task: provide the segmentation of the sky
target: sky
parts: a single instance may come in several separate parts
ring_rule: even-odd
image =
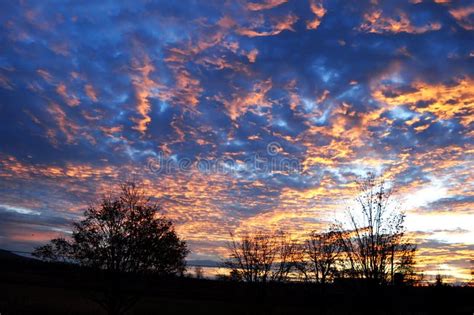
[[[356,194],[354,180],[370,171],[385,177],[394,189],[394,198],[406,214],[407,234],[419,244],[418,265],[428,277],[440,273],[458,281],[470,281],[474,246],[474,5],[472,1],[427,0],[397,1],[243,0],[167,1],[0,1],[0,248],[28,251],[54,237],[70,235],[72,221],[80,219],[85,208],[105,194],[116,191],[117,182],[138,180],[161,205],[163,213],[174,221],[178,233],[189,242],[191,259],[224,259],[230,234],[263,229],[284,229],[300,239],[312,230],[323,231],[343,213]]]

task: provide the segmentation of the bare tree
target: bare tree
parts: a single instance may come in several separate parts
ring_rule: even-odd
[[[232,235],[233,239],[229,246],[231,253],[231,258],[225,263],[231,268],[234,273],[238,273],[245,282],[266,282],[269,278],[270,270],[274,262],[276,254],[276,249],[273,243],[274,241],[269,235],[262,233],[258,233],[253,235],[246,235],[242,237],[240,241],[236,241]]]
[[[291,274],[295,269],[296,265],[301,261],[301,246],[296,240],[292,239],[290,235],[284,232],[280,231],[273,235],[276,241],[275,245],[277,249],[277,259],[274,265],[273,271],[271,277],[271,281],[277,281],[281,282],[290,280]]]
[[[348,222],[336,224],[338,236],[344,251],[345,261],[351,277],[359,277],[368,279],[377,284],[393,283],[396,273],[406,273],[413,269],[416,246],[407,241],[405,236],[404,215],[391,200],[391,193],[383,179],[369,173],[367,177],[358,181],[359,194],[356,199],[356,207],[348,211]]]
[[[393,245],[391,254],[390,255],[390,280],[392,284],[399,284],[404,283],[412,285],[418,284],[422,281],[423,275],[415,270],[415,257],[417,246],[402,237],[398,244]]]
[[[471,279],[469,283],[468,282],[468,286],[473,287],[474,287],[474,259],[472,259],[470,260],[471,266]]]
[[[198,279],[203,279],[204,277],[204,272],[202,267],[200,266],[195,266],[194,270],[195,278]]]
[[[246,234],[237,241],[232,234],[233,241],[229,244],[230,253],[230,258],[224,263],[231,268],[233,276],[247,282],[257,282],[264,283],[270,281],[287,281],[296,263],[295,259],[298,247],[297,243],[293,240],[285,233],[281,232],[273,233],[267,233],[259,232],[254,234]]]
[[[323,233],[319,233],[313,232],[309,235],[309,239],[306,241],[304,249],[304,261],[303,268],[299,269],[304,273],[306,279],[314,281],[318,283],[324,284],[332,280],[337,273],[337,265],[338,259],[341,249],[338,233],[334,231]]]

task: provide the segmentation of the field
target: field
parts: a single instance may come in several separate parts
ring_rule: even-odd
[[[311,284],[298,283],[255,285],[225,281],[195,279],[187,277],[165,278],[145,277],[126,275],[110,275],[71,266],[47,264],[2,253],[0,277],[0,314],[108,314],[99,302],[116,299],[122,302],[129,298],[135,302],[125,313],[130,314],[331,314],[472,314],[474,310],[474,288],[461,287],[372,287],[359,283],[341,283],[324,287]]]

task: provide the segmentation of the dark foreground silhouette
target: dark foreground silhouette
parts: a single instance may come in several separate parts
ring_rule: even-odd
[[[142,276],[107,273],[71,265],[48,263],[22,257],[6,251],[0,251],[0,314],[108,314],[103,304],[119,300],[122,304],[126,301],[130,301],[130,307],[123,313],[130,314],[474,314],[474,287],[389,287],[373,286],[358,282],[341,282],[329,285],[321,285],[298,283],[268,283],[264,286],[237,282],[173,277]]]

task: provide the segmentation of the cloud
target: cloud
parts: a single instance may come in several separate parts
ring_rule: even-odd
[[[449,12],[455,19],[460,26],[467,30],[474,30],[474,5],[470,6],[469,6],[454,8],[449,10]]]
[[[231,100],[222,99],[218,98],[218,100],[221,100],[225,106],[228,112],[229,116],[232,120],[236,120],[240,116],[246,112],[253,107],[258,108],[271,106],[271,102],[265,97],[272,87],[272,83],[270,79],[260,82],[255,83],[249,92],[243,89],[240,89],[233,93]]]
[[[8,78],[1,74],[0,75],[0,86],[4,88],[4,89],[13,90],[14,88],[12,84],[9,80]]]
[[[84,88],[87,96],[89,97],[91,101],[96,102],[98,101],[97,94],[95,90],[91,84],[86,84]]]
[[[246,6],[248,10],[254,11],[267,10],[281,5],[287,2],[287,0],[264,0],[259,3],[253,2],[248,2]]]
[[[312,12],[315,16],[313,20],[307,21],[306,25],[308,30],[309,29],[313,29],[314,30],[318,28],[320,24],[322,19],[326,13],[327,11],[323,6],[322,4],[312,0],[311,2],[310,0],[310,8]]]
[[[440,84],[431,84],[420,81],[412,83],[410,91],[403,91],[391,90],[390,86],[374,91],[373,95],[375,99],[390,106],[408,105],[413,110],[421,114],[428,113],[433,114],[438,120],[449,120],[455,118],[459,119],[461,124],[465,126],[469,126],[473,120],[473,110],[472,105],[474,102],[474,95],[473,80],[469,78],[462,78],[448,84],[438,83]]]
[[[38,211],[22,207],[13,206],[4,204],[0,204],[0,208],[2,208],[6,210],[7,211],[15,212],[21,214],[34,215],[38,215],[42,214]]]
[[[55,122],[59,129],[66,138],[66,143],[72,143],[76,141],[76,135],[80,132],[80,127],[74,122],[67,117],[66,113],[58,104],[54,103],[50,103],[47,109],[48,113],[49,113]],[[50,140],[54,143],[57,143],[56,134],[57,134],[53,129],[49,129],[48,134],[50,136]]]
[[[56,92],[61,96],[62,96],[67,105],[71,106],[72,107],[77,106],[81,103],[80,102],[75,95],[69,95],[67,91],[67,88],[64,83],[59,83],[56,89]]]
[[[286,30],[295,31],[293,25],[298,21],[298,17],[292,13],[281,18],[276,19],[273,25],[269,26],[270,30],[266,31],[258,29],[262,27],[261,23],[254,25],[253,28],[239,28],[236,32],[241,35],[249,37],[273,36],[277,35]]]
[[[256,61],[258,54],[258,50],[256,49],[252,49],[252,50],[248,52],[247,57],[249,61],[249,62],[254,63]]]
[[[150,102],[148,98],[153,94],[151,89],[156,88],[157,84],[151,79],[149,77],[150,73],[155,70],[154,66],[150,62],[147,56],[145,58],[143,66],[138,66],[134,69],[138,71],[139,75],[135,76],[133,80],[136,92],[137,104],[136,103],[137,111],[142,118],[133,120],[138,124],[132,128],[142,133],[142,134],[146,132],[148,125],[151,121],[149,114],[151,107]]]
[[[426,187],[424,187],[416,191],[412,192],[405,198],[404,205],[406,207],[409,209],[417,208],[423,206],[427,206],[434,201],[448,197],[448,189],[443,186],[441,182],[435,182]]]
[[[398,13],[395,17],[385,16],[382,10],[374,10],[364,15],[365,22],[358,29],[364,32],[375,33],[383,34],[381,33],[398,33],[402,32],[416,34],[420,34],[431,31],[437,31],[441,29],[441,24],[438,22],[430,22],[424,25],[419,26],[413,25],[407,14],[403,12]]]

